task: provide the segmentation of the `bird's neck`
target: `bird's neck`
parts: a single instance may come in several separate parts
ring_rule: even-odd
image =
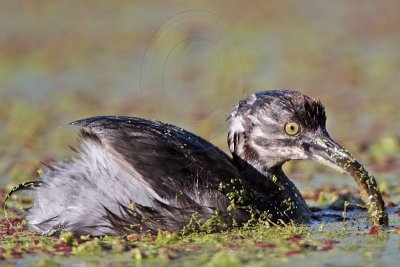
[[[285,174],[282,170],[282,165],[278,165],[271,168],[265,167],[260,164],[245,160],[234,155],[234,160],[241,173],[242,177],[253,185],[252,188],[257,188],[257,191],[263,196],[259,204],[261,209],[275,213],[269,209],[274,209],[274,211],[278,211],[282,214],[277,214],[277,217],[287,218],[286,222],[292,221],[301,222],[308,222],[310,219],[310,212],[304,199],[300,192],[295,185]]]

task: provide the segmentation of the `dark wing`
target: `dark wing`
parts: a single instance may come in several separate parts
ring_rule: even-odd
[[[232,181],[240,178],[240,173],[232,163],[232,159],[214,145],[199,137],[178,127],[160,122],[131,117],[118,117],[104,116],[79,120],[71,123],[71,125],[83,128],[83,134],[94,134],[110,151],[115,156],[122,162],[127,164],[132,171],[139,174],[141,180],[162,199],[168,202],[161,202],[154,198],[152,207],[142,207],[142,214],[146,214],[146,218],[156,218],[159,223],[153,222],[149,228],[165,228],[171,230],[182,229],[182,225],[173,226],[172,224],[186,224],[193,212],[197,212],[201,218],[208,218],[217,210],[225,212],[229,203],[226,193],[233,189],[226,185],[232,186]],[[117,224],[125,220],[127,224],[132,221],[128,207],[121,207],[125,210],[126,218],[122,218],[109,211],[110,217]],[[182,221],[175,219],[184,217]],[[135,202],[134,198],[130,199]]]

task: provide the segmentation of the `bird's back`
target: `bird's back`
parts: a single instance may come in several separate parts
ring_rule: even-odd
[[[55,229],[68,230],[81,234],[105,235],[147,231],[155,232],[159,228],[174,231],[182,229],[189,221],[194,213],[204,220],[210,217],[217,211],[226,213],[231,200],[226,194],[235,186],[233,181],[240,180],[240,173],[226,154],[205,140],[178,127],[158,122],[129,117],[95,117],[77,121],[70,124],[81,128],[80,137],[80,146],[76,149],[79,155],[68,162],[60,162],[48,168],[42,177],[43,185],[36,190],[34,204],[27,216],[28,221],[38,232],[45,233]],[[239,220],[245,220],[248,214],[239,210],[229,214]]]

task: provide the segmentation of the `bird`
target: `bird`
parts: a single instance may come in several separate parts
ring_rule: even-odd
[[[337,154],[348,162],[355,162],[354,158],[330,137],[326,129],[326,110],[320,101],[294,90],[267,90],[254,93],[242,100],[229,115],[227,143],[231,156],[204,139],[179,127],[158,121],[126,116],[98,116],[75,121],[69,124],[79,128],[78,146],[72,148],[77,154],[69,160],[56,162],[46,166],[40,180],[28,183],[33,190],[33,206],[27,211],[26,218],[33,230],[43,235],[54,235],[67,231],[80,235],[125,235],[135,233],[156,233],[161,230],[180,232],[194,221],[201,222],[217,218],[220,223],[215,225],[215,230],[234,227],[262,219],[271,224],[308,223],[312,220],[312,213],[298,188],[286,175],[282,169],[283,164],[291,160],[315,160],[344,173],[347,167],[337,161]]]

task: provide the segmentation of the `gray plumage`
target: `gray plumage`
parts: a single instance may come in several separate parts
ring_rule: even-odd
[[[324,108],[321,103],[296,91],[277,90],[258,92],[241,101],[229,117],[228,143],[233,159],[205,140],[176,126],[132,117],[95,117],[74,122],[70,124],[80,128],[79,146],[76,150],[79,155],[67,162],[59,162],[48,168],[41,177],[43,184],[35,190],[33,207],[28,211],[27,219],[32,227],[41,234],[57,231],[72,231],[77,234],[116,235],[148,231],[154,233],[161,229],[179,231],[187,224],[194,212],[204,221],[218,212],[229,227],[235,222],[240,225],[250,219],[249,211],[245,207],[250,206],[268,214],[270,222],[309,222],[310,212],[300,192],[282,171],[281,167],[287,160],[316,159],[310,147],[323,139],[331,140],[325,129],[326,118]],[[300,127],[299,132],[292,136],[285,133],[285,125],[289,122],[296,122]],[[231,205],[235,200],[232,193],[242,189],[245,195],[236,205]]]

